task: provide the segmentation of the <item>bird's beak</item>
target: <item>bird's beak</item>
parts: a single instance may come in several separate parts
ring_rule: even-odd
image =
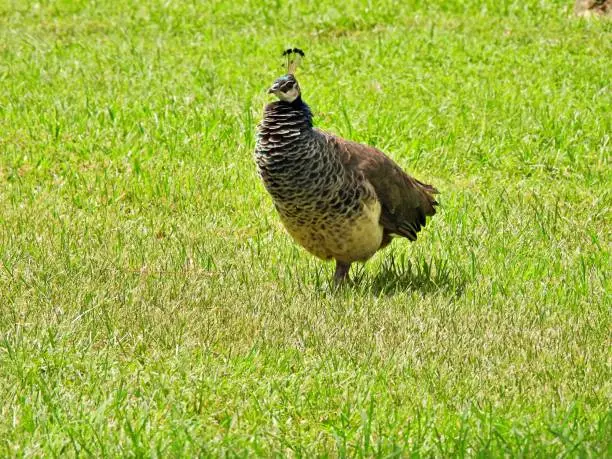
[[[276,82],[268,89],[267,93],[269,94],[273,94],[279,91],[279,83],[276,83]]]

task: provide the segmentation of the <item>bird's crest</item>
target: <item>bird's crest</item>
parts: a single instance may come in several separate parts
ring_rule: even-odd
[[[282,56],[287,58],[287,73],[292,75],[296,73],[295,72],[305,54],[301,49],[297,48],[290,49],[289,48],[283,52]]]

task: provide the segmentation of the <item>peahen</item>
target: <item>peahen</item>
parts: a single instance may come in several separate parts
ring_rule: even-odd
[[[375,148],[346,140],[313,127],[311,110],[302,98],[300,87],[294,73],[303,52],[296,48],[283,53],[288,56],[288,73],[276,79],[267,92],[280,99],[265,106],[263,121],[259,124],[255,155],[259,173],[289,234],[309,252],[322,259],[336,261],[334,280],[338,285],[347,279],[351,263],[367,260],[388,244],[395,235],[414,241],[426,221],[426,217],[435,215],[437,202],[434,198],[437,189],[406,174],[398,165],[382,152]]]

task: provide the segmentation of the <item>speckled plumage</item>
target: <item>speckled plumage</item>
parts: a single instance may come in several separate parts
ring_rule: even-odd
[[[393,235],[400,235],[414,240],[427,215],[433,215],[435,202],[431,195],[436,189],[410,178],[400,168],[381,152],[373,148],[347,141],[313,128],[311,111],[299,96],[293,101],[280,100],[267,105],[258,132],[255,158],[261,178],[274,203],[284,225],[292,237],[310,252],[322,259],[335,259],[338,264],[335,280],[344,280],[351,262],[367,260],[378,250],[388,244]],[[284,78],[277,80],[277,87],[290,86]],[[413,203],[401,202],[405,198]],[[297,82],[291,77],[298,90]]]

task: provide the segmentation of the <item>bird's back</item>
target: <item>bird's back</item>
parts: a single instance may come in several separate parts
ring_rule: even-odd
[[[405,237],[411,240],[416,240],[417,234],[426,223],[426,216],[434,216],[437,203],[434,196],[438,193],[437,189],[414,178],[407,174],[390,158],[378,149],[369,146],[346,140],[330,134],[324,134],[329,137],[329,141],[346,169],[358,172],[373,187],[382,209],[380,222],[388,235],[396,235]]]

